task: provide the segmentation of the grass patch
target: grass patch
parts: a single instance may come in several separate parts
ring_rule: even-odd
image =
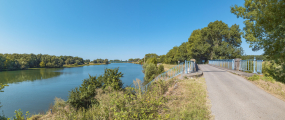
[[[255,75],[251,77],[246,78],[249,80],[260,88],[267,92],[284,101],[285,101],[285,84],[282,82],[277,81],[271,77],[269,76],[257,75]]]
[[[173,65],[174,64],[162,64],[164,67],[164,71],[166,71],[178,65],[175,64]]]
[[[177,84],[177,88],[171,88],[174,90],[167,92],[167,97],[168,101],[165,106],[169,109],[164,113],[161,115],[168,114],[171,119],[188,119],[186,120],[195,119],[212,119],[209,103],[210,102],[208,98],[207,99],[207,94],[205,78],[202,77],[198,78],[180,80]]]

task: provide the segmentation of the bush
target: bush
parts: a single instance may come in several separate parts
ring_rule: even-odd
[[[157,65],[157,60],[154,56],[153,58],[149,58],[146,63],[148,64],[152,64],[150,63]]]
[[[248,78],[248,80],[255,81],[255,80],[259,80],[261,78],[259,76],[255,74],[255,75],[252,76]]]
[[[267,77],[271,77],[276,80],[281,82],[285,83],[285,66],[284,62],[283,64],[278,64],[274,61],[265,61],[267,62],[263,62],[262,67],[262,74]]]
[[[149,63],[151,64],[147,64],[143,65],[145,66],[145,71],[144,69],[145,73],[145,78],[144,76],[145,82],[149,82],[154,79],[157,74],[158,71],[155,64]]]
[[[160,74],[164,72],[164,67],[161,63],[158,67],[158,73]]]
[[[70,90],[67,102],[71,104],[73,107],[78,108],[82,107],[86,108],[90,106],[91,104],[95,104],[97,103],[96,99],[93,99],[93,98],[96,94],[96,88],[100,88],[102,85],[101,81],[99,81],[94,75],[94,77],[89,75],[89,79],[84,79],[82,84],[80,85],[82,86],[77,87],[71,91]]]
[[[124,76],[123,75],[121,72],[118,72],[119,69],[118,68],[114,69],[105,69],[104,75],[102,77],[102,75],[97,78],[96,76],[90,76],[90,74],[88,79],[84,79],[82,84],[80,85],[82,86],[77,87],[71,91],[69,92],[69,96],[67,102],[71,104],[73,107],[78,108],[82,107],[87,108],[91,105],[98,105],[98,101],[95,99],[94,98],[96,95],[96,89],[101,88],[104,90],[107,88],[111,89],[112,90],[122,90],[123,86],[123,84],[121,80],[119,79]]]
[[[123,86],[123,84],[121,80],[119,79],[124,76],[123,75],[121,72],[118,72],[119,68],[115,68],[117,69],[105,69],[104,75],[99,77],[99,79],[102,79],[103,89],[106,89],[107,86],[110,86],[112,89],[117,90],[122,90]]]

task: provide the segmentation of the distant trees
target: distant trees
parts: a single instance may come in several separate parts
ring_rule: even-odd
[[[133,58],[135,59],[131,58],[127,61],[132,62],[137,62],[141,59],[139,58]]]
[[[105,59],[104,62],[105,64],[109,64],[109,63],[108,59]]]
[[[5,69],[6,70],[12,70],[23,69],[39,67],[54,68],[64,67],[63,66],[63,64],[72,64],[76,63],[80,65],[80,64],[84,64],[83,59],[79,57],[66,56],[62,56],[58,57],[58,56],[47,55],[37,54],[39,55],[31,54],[0,54],[0,71]]]

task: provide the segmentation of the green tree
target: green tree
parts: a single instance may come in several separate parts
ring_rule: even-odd
[[[232,56],[232,54],[231,54],[234,50],[234,48],[240,47],[242,41],[241,40],[241,33],[238,25],[235,24],[230,27],[228,27],[228,25],[221,21],[216,21],[214,22],[210,22],[207,27],[202,29],[201,31],[202,39],[211,47],[208,47],[210,53],[209,54],[210,59],[225,59],[234,58],[237,56]]]
[[[120,71],[119,73],[119,68],[114,68],[116,69],[105,69],[104,74],[103,76],[98,78],[99,80],[100,78],[103,83],[103,89],[107,88],[107,86],[108,86],[115,90],[122,90],[123,86],[123,84],[120,78],[124,76],[123,75]]]
[[[1,53],[0,56],[0,71],[4,69],[4,63],[6,60],[6,59]]]
[[[157,65],[157,58],[155,57],[151,58],[149,58],[146,63],[148,64],[153,63],[151,64]]]
[[[104,62],[105,64],[109,64],[108,59],[105,59]]]
[[[158,74],[160,74],[164,72],[164,67],[161,63],[158,67]]]
[[[123,75],[121,72],[118,72],[119,69],[118,68],[114,69],[105,69],[103,77],[102,75],[97,78],[96,76],[90,76],[90,74],[88,79],[84,79],[82,84],[80,85],[82,86],[77,87],[71,91],[70,90],[67,102],[71,104],[74,107],[78,108],[82,107],[87,108],[91,105],[98,104],[98,101],[94,98],[96,95],[96,89],[99,88],[103,88],[104,91],[106,87],[107,88],[112,88],[112,90],[122,90],[123,86],[123,84],[121,80],[119,79],[124,76]]]
[[[40,62],[40,67],[44,68],[45,66],[46,68],[46,63],[43,61]]]
[[[245,26],[243,29],[243,36],[250,45],[253,51],[258,51],[256,50],[264,49],[264,54],[268,56],[270,60],[275,60],[278,64],[284,63],[285,59],[285,48],[284,50],[285,42],[285,24],[284,20],[285,12],[285,0],[245,0],[244,6],[238,6],[236,5],[231,7],[231,12],[235,14],[238,18],[241,17],[246,20],[244,22]]]
[[[144,69],[145,73],[145,77],[144,78],[145,84],[146,84],[152,80],[154,79],[158,72],[156,65],[157,64],[150,63],[149,64],[145,64],[142,66],[146,69]]]

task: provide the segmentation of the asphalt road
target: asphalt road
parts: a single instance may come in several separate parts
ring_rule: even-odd
[[[206,81],[209,98],[212,105],[211,109],[212,113],[215,117],[216,120],[234,120],[238,119],[257,120],[285,120],[285,102],[281,100],[262,90],[250,82],[245,79],[241,77],[209,65],[199,65],[199,67],[203,72]]]

